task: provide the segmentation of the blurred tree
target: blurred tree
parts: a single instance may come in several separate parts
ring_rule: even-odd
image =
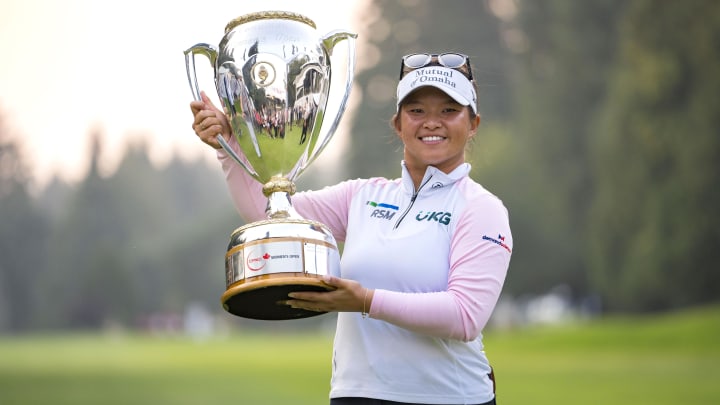
[[[243,222],[233,209],[220,168],[216,166],[211,168],[201,163],[190,164],[174,160],[165,168],[156,172],[156,185],[145,190],[149,198],[153,198],[167,214],[169,219],[152,232],[148,232],[138,239],[138,245],[133,247],[132,266],[137,272],[135,279],[145,305],[143,311],[155,310],[176,311],[192,302],[204,303],[212,309],[220,309],[219,298],[224,289],[224,257],[230,233]],[[137,177],[127,173],[117,173],[129,180]]]
[[[48,221],[36,205],[28,192],[29,180],[29,173],[26,166],[22,160],[16,143],[12,139],[1,114],[0,117],[0,218],[2,222],[0,229],[0,331],[25,331],[32,325],[37,293],[34,281],[43,275],[47,239]]]
[[[607,299],[607,304],[611,309],[659,310],[712,301],[720,298],[720,276],[717,271],[720,261],[720,216],[716,213],[720,203],[720,136],[720,74],[720,3],[710,1],[662,2],[635,0],[630,5],[620,28],[620,55],[609,84],[610,94],[606,101],[603,120],[596,133],[595,166],[597,189],[591,224],[593,279]]]
[[[107,318],[120,316],[118,312],[109,314],[108,307],[118,307],[131,312],[136,300],[128,299],[124,304],[112,302],[117,290],[128,291],[127,285],[116,285],[117,280],[127,280],[128,274],[121,274],[124,266],[116,264],[122,257],[122,253],[129,242],[128,218],[120,216],[122,206],[131,202],[133,193],[123,190],[124,195],[113,195],[113,191],[99,174],[98,165],[100,158],[99,134],[94,133],[90,174],[74,193],[64,213],[54,228],[50,252],[52,266],[47,279],[41,285],[43,314],[43,326],[60,327],[98,327]]]
[[[212,171],[202,163],[190,164],[174,161],[160,171],[152,165],[141,145],[132,146],[115,173],[108,177],[99,175],[100,146],[96,140],[89,176],[70,196],[66,211],[60,215],[53,233],[51,254],[52,274],[43,284],[43,327],[96,328],[109,321],[132,325],[146,315],[158,312],[181,314],[189,303],[199,301],[217,309],[224,280],[224,253],[229,234],[241,222],[232,210],[219,169]]]
[[[514,54],[513,94],[516,108],[509,134],[511,145],[501,167],[504,173],[492,186],[509,206],[516,249],[507,282],[508,288],[516,293],[534,293],[547,291],[554,286],[562,284],[569,286],[576,295],[583,296],[591,291],[588,281],[586,255],[586,218],[593,195],[590,138],[597,110],[605,97],[607,75],[613,65],[617,36],[617,22],[626,2],[618,0],[592,0],[580,2],[569,0],[539,1],[520,1],[517,16],[505,19],[502,29],[507,44]]]

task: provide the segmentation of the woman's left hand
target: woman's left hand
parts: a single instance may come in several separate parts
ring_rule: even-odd
[[[330,276],[330,275],[323,276],[323,283],[334,289],[327,292],[295,292],[288,294],[290,299],[283,302],[286,305],[296,308],[320,312],[357,312],[368,313],[370,308],[374,291],[364,287],[357,281]]]

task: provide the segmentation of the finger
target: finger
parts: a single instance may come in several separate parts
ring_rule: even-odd
[[[297,309],[301,309],[320,312],[326,312],[326,310],[320,308],[317,303],[312,302],[308,301],[298,300],[286,300],[282,301],[278,301],[277,304],[280,305],[286,305],[292,308]]]
[[[200,92],[201,100],[206,104],[212,104],[211,100],[209,98],[205,92],[206,91],[202,91]]]
[[[209,129],[214,131],[212,136],[211,136],[205,140],[205,143],[212,147],[216,149],[221,149],[222,147],[218,141],[217,142],[217,137],[218,135],[223,136],[218,132],[220,132],[219,125],[217,129],[214,128],[215,126],[214,127]]]
[[[312,302],[317,302],[321,300],[323,293],[311,292],[293,292],[288,294],[288,298],[289,297],[295,300],[301,301]]]
[[[328,274],[328,275],[323,276],[322,281],[322,282],[328,286],[336,288],[342,287],[343,285],[344,280],[342,280],[342,279]]]
[[[205,109],[205,105],[203,101],[194,100],[190,102],[190,107],[193,115],[195,115],[200,111],[204,109]]]
[[[199,123],[195,123],[191,126],[193,130],[201,141],[212,147],[216,149],[220,149],[221,147],[216,138],[217,135],[221,133],[222,130],[220,124],[212,125],[207,126],[207,121],[202,121]]]
[[[216,112],[218,112],[222,113],[213,103],[211,100],[204,91],[201,91],[200,96],[201,94],[201,100],[202,100],[204,104],[206,109]]]
[[[203,142],[212,147],[220,150],[221,146],[215,137],[219,134],[219,126],[212,126],[204,130],[200,130],[198,133],[198,136]]]
[[[198,130],[202,132],[208,132],[213,134],[217,134],[221,129],[221,125],[216,122],[217,120],[212,117],[206,118],[200,121],[197,125]]]
[[[201,121],[202,122],[193,123],[192,128],[198,137],[203,138],[203,133],[206,129],[206,125]]]
[[[200,94],[201,100],[194,100],[190,102],[190,107],[193,114],[194,115],[201,111],[205,110],[212,111],[214,110],[219,111],[214,105],[211,100],[203,90]]]
[[[201,109],[194,113],[194,118],[193,122],[196,126],[200,124],[204,121],[210,119],[216,119],[215,113],[210,110],[205,109]],[[209,126],[209,123],[206,123],[205,126]]]

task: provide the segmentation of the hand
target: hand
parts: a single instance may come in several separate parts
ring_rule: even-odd
[[[327,275],[323,277],[323,283],[335,289],[327,292],[294,292],[287,295],[291,298],[283,303],[292,307],[313,311],[322,312],[358,312],[369,313],[374,291],[363,287],[359,282],[352,280],[339,278]]]
[[[202,101],[191,101],[190,106],[194,119],[192,127],[196,134],[203,142],[216,149],[222,148],[215,137],[220,133],[227,141],[230,138],[231,130],[229,123],[224,113],[214,106],[212,102],[207,96],[205,92],[201,92]]]

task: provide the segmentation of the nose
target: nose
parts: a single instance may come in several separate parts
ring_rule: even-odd
[[[440,127],[441,125],[440,120],[433,116],[428,116],[426,120],[423,123],[423,128],[433,130],[431,129],[436,129]]]

